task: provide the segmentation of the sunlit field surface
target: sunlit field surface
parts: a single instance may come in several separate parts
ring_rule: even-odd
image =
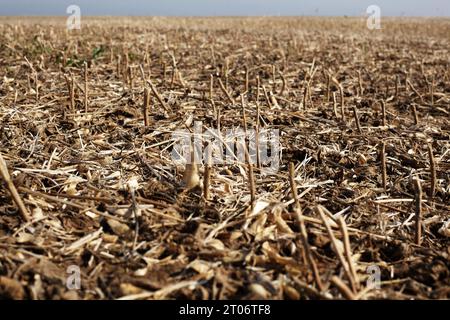
[[[450,53],[450,19],[383,19],[381,30],[369,30],[363,18],[81,18],[81,30],[67,30],[65,18],[10,18],[0,18],[0,148],[3,183],[0,192],[0,298],[27,299],[450,299]],[[174,133],[182,131],[202,139],[209,130],[217,131],[218,152],[227,149],[219,142],[232,143],[226,131],[240,127],[247,134],[240,146],[230,148],[231,159],[213,162],[205,153],[208,141],[199,142],[202,160],[186,164],[174,158]],[[278,140],[266,150],[272,162],[261,161],[255,140],[262,131],[278,132]],[[235,156],[240,149],[244,157]]]

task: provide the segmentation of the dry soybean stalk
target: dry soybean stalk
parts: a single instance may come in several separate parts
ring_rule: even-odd
[[[150,100],[150,90],[149,88],[145,88],[144,91],[144,99],[143,108],[144,122],[144,126],[148,126],[149,124],[149,120],[148,116]]]
[[[318,212],[326,229],[329,236],[332,244],[337,256],[338,256],[340,262],[344,269],[346,275],[351,285],[353,293],[354,292],[356,292],[356,284],[348,265],[346,262],[344,257],[337,242],[337,240],[325,215],[321,206],[318,206],[317,209]]]
[[[328,73],[327,78],[327,89],[326,98],[326,102],[329,102],[330,100],[330,89],[331,81],[331,77]]]
[[[262,89],[263,89],[264,96],[269,107],[270,109],[272,106],[272,105],[271,101],[269,97],[269,95],[264,85],[262,85]]]
[[[249,166],[249,171],[250,187],[252,194],[252,209],[254,204],[255,199],[254,194],[254,183],[253,166],[252,166],[250,157],[248,153],[248,146],[249,148],[247,129],[247,121],[246,117],[245,106],[244,95],[241,94],[241,98],[242,114],[243,118],[244,136],[244,147],[246,154],[246,161],[248,162]]]
[[[129,60],[128,49],[124,50],[126,51],[124,55],[125,55],[125,64],[124,71],[127,72],[128,72],[129,64]]]
[[[317,266],[308,243],[308,236],[301,209],[298,198],[296,185],[294,177],[295,176],[294,163],[290,162],[289,165],[289,178],[292,195],[294,199],[295,203],[295,216],[300,228],[301,234],[300,233],[302,243],[304,248],[308,264],[311,269],[313,273],[314,279],[319,290],[322,291],[324,289]]]
[[[228,77],[229,69],[229,61],[227,57],[225,60],[225,69],[224,73],[225,83],[225,87],[227,91],[229,87],[229,85],[228,87],[229,81]]]
[[[166,62],[164,62],[162,63],[163,71],[163,76],[162,83],[165,84],[167,73],[167,66]]]
[[[313,61],[311,68],[308,73],[308,77],[309,77],[308,81],[304,80],[306,81],[305,93],[304,91],[303,101],[304,109],[306,109],[307,100],[309,99],[309,104],[310,102],[311,107],[313,107],[311,95],[311,83],[317,68],[314,68],[314,65],[315,61]]]
[[[408,77],[408,73],[405,73],[405,92],[408,93],[409,89],[408,91],[409,87],[408,82],[409,82]]]
[[[173,88],[174,87],[176,72],[176,68],[174,67],[172,67],[171,74],[170,88]]]
[[[360,70],[357,71],[358,75],[359,91],[361,97],[363,94],[363,86],[361,74]]]
[[[286,80],[284,76],[280,71],[279,73],[280,77],[282,81],[282,87],[280,91],[279,96],[283,96],[283,94],[286,89]]]
[[[65,74],[63,74],[67,87],[69,95],[70,96],[71,89],[70,86],[70,82],[68,78]],[[69,96],[69,100],[70,102],[70,98]]]
[[[362,131],[359,120],[357,112],[357,108],[354,106],[352,107],[354,116],[357,129],[360,134],[362,133]]]
[[[424,101],[422,95],[419,93],[409,80],[407,80],[407,83],[413,91],[420,99],[423,104]]]
[[[128,81],[130,88],[131,93],[133,93],[133,73],[132,66],[129,66],[127,70]]]
[[[158,92],[156,88],[150,80],[147,80],[147,82],[149,85],[153,93],[156,97],[158,101],[161,105],[166,111],[169,111],[169,107],[166,104],[163,99]]]
[[[147,66],[149,73],[149,77],[151,74],[151,59],[149,55],[147,54],[146,53],[145,64]],[[148,49],[145,50],[148,51]]]
[[[144,83],[145,86],[146,77],[144,69],[142,64],[140,64],[139,67],[142,80]]]
[[[215,103],[213,99],[211,99],[210,102],[213,109],[213,113],[214,117],[217,117],[218,110],[217,109]]]
[[[217,131],[220,137],[221,133],[221,111],[220,106],[217,110],[217,116],[216,121]]]
[[[386,100],[389,96],[390,87],[389,86],[388,78],[386,75],[385,86],[386,84],[385,91],[385,98]]]
[[[203,189],[203,193],[205,200],[209,200],[210,177],[211,175],[212,147],[211,145],[212,144],[208,145],[206,150],[207,150],[206,156],[207,156],[205,164],[204,172]]]
[[[245,95],[241,94],[241,101],[242,113],[243,119],[244,135],[246,140],[248,138],[247,133],[247,121],[246,117],[245,106],[244,96]]]
[[[214,81],[214,77],[212,73],[210,76],[209,96],[209,98],[212,102],[213,98],[213,93]]]
[[[339,84],[340,99],[341,105],[341,111],[342,121],[345,122],[345,118],[344,103],[344,95],[342,86]]]
[[[0,153],[0,175],[1,177],[4,181],[14,201],[18,207],[20,213],[22,217],[25,221],[29,221],[31,220],[30,215],[21,198],[15,186],[12,181],[8,170],[7,165],[2,155]]]
[[[395,100],[398,98],[399,90],[400,79],[398,75],[396,75],[395,84],[395,94],[394,96]]]
[[[186,84],[180,71],[181,70],[176,69],[176,73],[178,80],[180,84],[183,88],[186,88]]]
[[[434,106],[434,94],[435,78],[433,74],[432,79],[430,92],[431,100],[431,106]]]
[[[356,297],[344,282],[342,282],[342,280],[336,276],[333,276],[330,281],[335,285],[344,297],[349,300],[356,300]]]
[[[416,178],[414,181],[416,194],[415,195],[415,224],[416,228],[415,237],[415,242],[417,245],[421,245],[422,229],[421,231],[422,219],[422,190],[419,178]]]
[[[244,145],[245,156],[248,167],[249,183],[251,199],[251,209],[253,210],[256,199],[256,193],[255,180],[253,168],[249,154],[246,145]]]
[[[385,143],[384,140],[381,144],[380,152],[380,156],[382,175],[382,185],[384,190],[386,191],[387,189],[387,177],[386,162],[385,147]]]
[[[73,75],[71,75],[71,95],[70,93],[71,104],[72,110],[75,110],[75,81]]]
[[[347,227],[347,226],[344,219],[341,215],[338,219],[339,226],[343,237],[344,246],[347,262],[348,264],[357,289],[359,289],[359,283],[358,278],[354,264],[352,257],[352,253],[350,243]]]
[[[69,98],[71,110],[74,111],[75,109],[75,103],[74,90],[75,92],[74,85],[74,80],[72,75],[70,80],[66,75],[64,75],[68,89],[69,93]]]
[[[336,95],[334,91],[332,95],[333,97],[333,108],[334,114],[337,120],[339,118],[338,115],[337,110],[337,106]]]
[[[344,94],[342,85],[340,84],[338,80],[330,75],[332,82],[338,87],[340,95],[340,104],[342,121],[345,122],[344,102]]]
[[[36,103],[40,102],[39,101],[39,95],[38,80],[38,75],[36,71],[35,76],[35,95]]]
[[[256,158],[257,168],[260,169],[261,169],[260,153],[259,144],[260,122],[260,105],[261,104],[257,103],[257,107],[256,124],[255,140],[256,148]]]
[[[220,78],[218,78],[219,84],[220,87],[223,92],[224,93],[231,104],[234,105],[235,103],[234,99],[233,99],[228,91],[224,85]]]
[[[412,106],[412,111],[414,120],[414,124],[417,125],[419,124],[419,120],[417,111],[416,106],[414,103]]]
[[[31,84],[31,79],[29,74],[27,74],[27,80],[28,90],[30,93],[32,89]]]
[[[295,169],[294,164],[295,163],[291,162],[289,164],[289,178],[292,195],[295,202],[295,207],[299,209],[300,209],[300,204],[298,198],[297,190],[295,180]]]
[[[386,125],[386,108],[384,100],[381,100],[382,112],[382,126],[385,127]]]
[[[187,161],[183,178],[184,188],[185,186],[186,190],[190,190],[198,186],[200,181],[200,179],[198,173],[198,166],[196,162],[195,155],[195,147],[193,143],[191,141],[190,160],[191,161]]]
[[[276,98],[273,92],[271,91],[269,92],[269,96],[271,103],[271,105],[275,107],[278,107],[278,103]]]
[[[216,66],[216,62],[214,50],[214,48],[211,44],[210,48],[211,56],[211,64],[212,66]]]
[[[436,168],[435,161],[433,153],[433,149],[431,144],[428,144],[428,151],[430,166],[430,197],[433,198],[435,194],[436,186]]]
[[[274,92],[276,92],[276,66],[274,65],[272,65],[272,83],[273,81],[272,90]]]
[[[245,92],[248,93],[249,89],[249,73],[248,66],[245,66]]]
[[[309,82],[308,87],[308,93],[309,105],[312,107],[310,108],[314,108],[312,96],[311,91],[311,86]]]
[[[110,59],[109,63],[112,64],[113,64],[113,57],[114,59],[113,49],[112,40],[110,40],[109,50],[110,52]]]
[[[118,54],[117,57],[117,64],[116,69],[117,77],[120,78],[121,76],[121,55]]]
[[[302,104],[303,104],[303,109],[307,110],[307,102],[308,86],[309,85],[308,82],[304,88]]]
[[[84,62],[84,99],[85,111],[87,114],[88,110],[88,67],[87,62]]]
[[[257,88],[256,101],[257,105],[259,103],[260,93],[260,79],[259,74],[256,79],[257,79]]]

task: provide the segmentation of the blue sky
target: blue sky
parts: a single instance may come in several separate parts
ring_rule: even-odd
[[[154,15],[175,16],[228,16],[287,15],[292,16],[301,15],[350,16],[363,15],[369,5],[378,5],[381,9],[381,14],[387,16],[443,16],[450,17],[450,0],[351,0],[316,0],[310,1],[300,0],[174,0],[48,0],[0,0],[0,15],[66,15],[66,8],[73,3],[81,8],[81,15],[129,15],[150,16]]]

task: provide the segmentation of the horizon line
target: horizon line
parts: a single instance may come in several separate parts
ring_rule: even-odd
[[[186,18],[260,18],[264,17],[277,18],[300,18],[304,17],[317,18],[366,18],[369,16],[365,14],[355,15],[285,15],[281,14],[259,15],[140,15],[136,14],[122,15],[110,14],[112,15],[104,15],[82,14],[82,16],[87,17],[98,18],[121,17],[125,18],[129,17],[138,18]],[[439,18],[450,19],[450,15],[384,15],[381,17],[394,18]],[[9,15],[0,15],[1,18],[13,17],[29,18],[49,17],[60,18],[69,17],[69,14],[53,15],[32,14],[22,15],[11,14]]]

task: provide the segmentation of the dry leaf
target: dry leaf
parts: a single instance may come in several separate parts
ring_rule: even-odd
[[[254,294],[255,294],[257,298],[262,299],[268,299],[270,295],[269,293],[262,285],[254,283],[249,286],[250,291]]]
[[[109,226],[116,235],[121,236],[122,236],[130,232],[130,228],[125,224],[113,219],[107,219],[107,222]]]
[[[219,240],[217,239],[212,239],[205,242],[205,245],[213,248],[220,251],[224,250],[225,248],[224,244]]]
[[[126,296],[129,295],[138,294],[144,291],[140,288],[133,285],[134,284],[126,283],[122,283],[121,285],[120,283],[120,288],[122,295]]]
[[[450,220],[447,220],[449,221],[444,222],[442,226],[439,228],[438,232],[442,235],[446,237],[450,237]]]

